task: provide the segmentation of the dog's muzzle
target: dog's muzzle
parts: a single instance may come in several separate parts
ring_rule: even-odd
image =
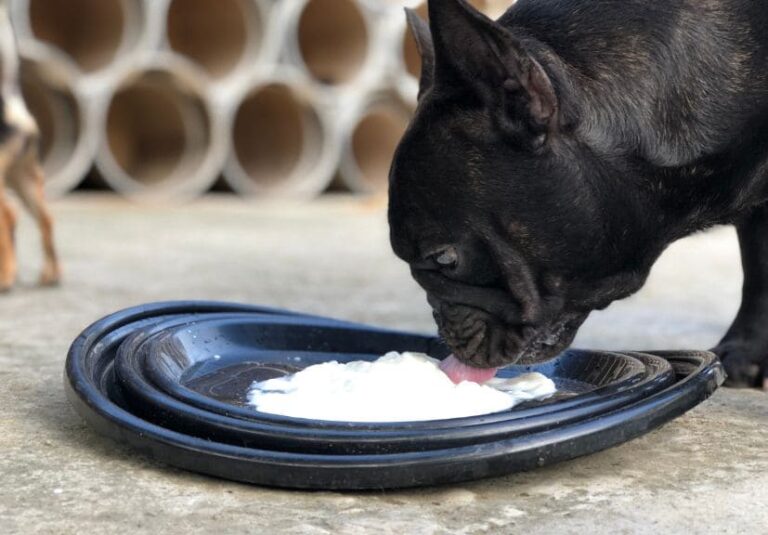
[[[547,360],[557,355],[571,343],[579,327],[587,317],[587,313],[570,313],[558,308],[546,312],[538,322],[523,322],[521,307],[509,293],[497,288],[478,287],[452,281],[433,273],[414,272],[414,277],[426,291],[440,335],[451,348],[458,359],[469,365],[482,368],[497,367],[513,364],[530,364]]]
[[[482,368],[499,367],[512,364],[529,365],[553,358],[569,346],[587,315],[564,313],[541,325],[507,324],[485,311],[474,307],[447,303],[428,296],[428,300],[433,309],[433,315],[437,324],[439,334],[452,349],[457,358],[469,365]]]

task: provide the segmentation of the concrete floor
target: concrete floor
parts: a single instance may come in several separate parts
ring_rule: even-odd
[[[212,298],[267,304],[412,330],[434,330],[422,293],[410,279],[406,267],[390,253],[382,205],[332,197],[307,205],[254,205],[227,197],[214,197],[182,208],[136,207],[110,197],[79,197],[54,204],[66,279],[61,289],[41,290],[32,285],[39,260],[36,234],[27,220],[20,230],[22,282],[14,292],[0,297],[0,533],[234,533],[349,534],[372,533],[420,534],[531,533],[768,533],[768,395],[755,391],[720,390],[710,401],[656,432],[609,451],[528,473],[449,487],[382,493],[309,493],[269,490],[204,477],[160,465],[90,431],[68,406],[60,383],[67,344],[91,321],[116,309],[146,301],[183,298]],[[737,246],[731,229],[721,229],[677,243],[659,262],[647,287],[637,296],[594,315],[583,328],[576,345],[611,348],[709,347],[717,341],[737,307],[740,282]]]

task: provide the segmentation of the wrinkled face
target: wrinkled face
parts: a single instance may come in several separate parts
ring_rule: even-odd
[[[389,215],[392,245],[396,254],[409,263],[415,280],[425,289],[442,337],[461,359],[479,366],[498,366],[514,362],[532,362],[554,356],[568,344],[586,315],[586,310],[568,309],[565,302],[566,279],[580,270],[585,248],[593,244],[597,223],[589,213],[589,197],[575,204],[567,165],[558,166],[552,159],[516,149],[489,129],[482,112],[452,110],[461,102],[431,104],[426,99],[395,155],[391,173]]]
[[[645,274],[622,272],[629,261],[610,236],[613,222],[600,193],[587,178],[600,170],[552,125],[557,120],[555,94],[543,72],[508,72],[493,63],[500,54],[483,52],[489,41],[487,34],[472,47],[477,31],[500,31],[492,21],[478,19],[465,4],[446,2],[439,12],[430,11],[433,35],[441,24],[455,33],[470,32],[433,45],[427,29],[410,19],[423,54],[435,54],[425,58],[425,68],[434,69],[434,75],[422,73],[421,93],[417,111],[397,150],[391,170],[389,217],[392,247],[398,256],[409,263],[414,278],[426,291],[440,333],[459,359],[479,367],[496,367],[512,363],[532,363],[553,357],[567,346],[590,311],[637,289]],[[460,17],[469,17],[471,30],[462,30]],[[461,42],[460,48],[451,49],[449,42]],[[466,54],[473,56],[468,61],[455,60]],[[540,69],[539,64],[529,62],[528,69]],[[499,93],[488,88],[504,88]]]

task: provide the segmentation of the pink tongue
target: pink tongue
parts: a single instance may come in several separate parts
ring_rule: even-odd
[[[439,367],[451,380],[453,383],[457,384],[463,381],[468,381],[481,384],[486,382],[495,376],[497,368],[483,369],[469,366],[459,361],[454,355],[450,355],[440,363]]]

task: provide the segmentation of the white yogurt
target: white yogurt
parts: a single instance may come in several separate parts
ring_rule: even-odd
[[[550,379],[539,373],[524,374],[513,379],[493,379],[484,385],[464,381],[456,385],[438,367],[438,361],[423,354],[390,352],[375,361],[355,361],[344,364],[334,361],[311,366],[293,375],[252,383],[247,399],[258,411],[293,417],[337,421],[374,422],[424,421],[481,415],[506,410],[523,401],[549,397],[557,390]]]

